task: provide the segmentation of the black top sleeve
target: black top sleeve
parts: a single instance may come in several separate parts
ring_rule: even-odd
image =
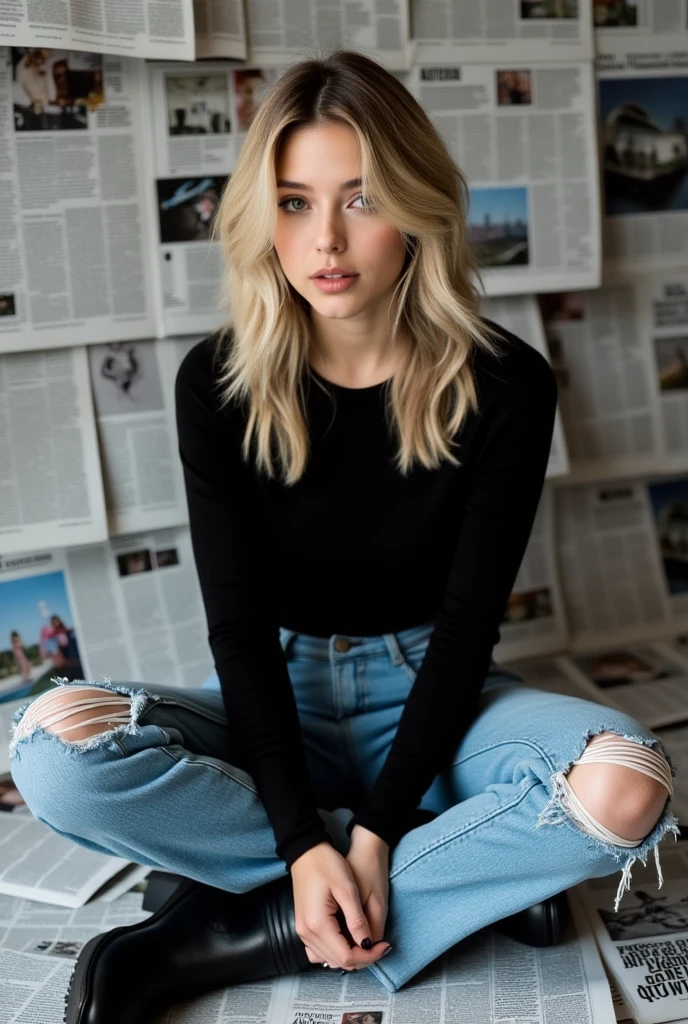
[[[237,421],[220,410],[213,373],[212,354],[215,338],[193,348],[182,362],[176,380],[176,412],[179,449],[184,475],[193,550],[208,623],[210,643],[231,728],[228,732],[228,758],[252,776],[274,832],[277,853],[289,868],[298,857],[320,842],[332,841],[317,810],[306,766],[302,734],[293,691],[280,641],[269,569],[268,540],[256,491],[256,481],[242,459]]]
[[[451,766],[460,740],[474,716],[478,698],[489,668],[493,646],[499,639],[499,628],[530,536],[544,482],[551,447],[557,399],[556,379],[545,357],[522,343],[519,356],[508,354],[501,368],[497,365],[483,389],[487,400],[480,415],[485,426],[443,599],[423,661],[406,702],[390,752],[368,796],[348,824],[349,835],[356,824],[366,827],[394,847],[404,833],[414,826],[415,810],[436,775]]]

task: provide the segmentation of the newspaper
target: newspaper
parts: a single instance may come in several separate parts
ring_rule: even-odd
[[[41,546],[102,541],[108,537],[86,350],[78,348],[0,355],[0,435],[2,442],[0,461],[0,484],[2,491],[0,510],[0,549],[4,555]]]
[[[316,55],[321,51],[337,47],[357,50],[383,63],[388,70],[406,70],[409,66],[410,4],[405,0],[388,0],[384,3],[362,0],[353,5],[341,0],[333,0],[324,11],[316,0],[302,0],[298,4],[276,3],[268,5],[259,0],[247,0],[246,10],[249,27],[249,60],[266,65],[281,65]]]
[[[345,975],[316,969],[266,982],[233,986],[171,1009],[155,1024],[190,1024],[201,1019],[208,1024],[221,1024],[230,1017],[256,1024],[415,1024],[425,1021],[465,1024],[502,1021],[506,1024],[603,1024],[615,1020],[610,991],[585,915],[580,912],[559,946],[538,949],[526,946],[489,929],[471,935],[416,975],[409,984],[396,993],[389,993],[364,970]]]
[[[7,1024],[53,1024],[64,1019],[65,997],[74,965],[74,960],[18,952],[0,947],[0,1018]]]
[[[649,480],[625,479],[612,482],[555,488],[555,510],[561,580],[572,647],[575,651],[612,644],[636,643],[670,634],[685,627],[688,617],[688,580],[682,533],[685,507],[688,503],[688,478],[684,475]]]
[[[4,46],[0,50],[0,103],[8,115],[0,120],[0,146],[4,155],[0,179],[4,212],[0,254],[0,352],[43,348],[158,335],[149,245],[150,200],[144,150],[145,68],[141,60],[68,50],[34,50]]]
[[[654,730],[662,742],[675,765],[677,772],[674,782],[674,795],[672,799],[672,804],[674,812],[681,823],[688,825],[688,716],[676,725]]]
[[[33,0],[0,0],[0,43],[33,47],[45,44],[83,51],[97,50],[101,52],[143,58],[195,60],[192,0],[140,0],[136,2],[114,3],[107,0],[84,0],[69,3],[59,0],[52,2],[37,2]]]
[[[497,323],[529,343],[549,361],[551,360],[542,320],[534,295],[483,299],[481,311],[483,315]],[[566,441],[559,408],[556,414],[552,444],[546,477],[550,478],[566,475],[569,471],[569,461]]]
[[[595,47],[597,54],[614,54],[620,50],[630,55],[639,63],[656,53],[673,53],[682,45],[688,45],[688,0],[623,0],[593,0]]]
[[[196,59],[211,58],[230,58],[246,61],[248,54],[246,19],[242,0],[193,0],[193,11],[195,31]]]
[[[58,834],[47,825],[35,819],[26,806],[0,815],[0,893],[64,907],[78,907],[83,905],[102,885],[130,865],[129,861],[89,850]]]
[[[92,938],[105,931],[124,925],[132,925],[149,918],[151,913],[142,909],[143,892],[127,892],[113,902],[89,902],[75,909],[51,906],[31,900],[8,896],[0,897],[0,949],[59,958],[76,958],[85,944]]]
[[[503,295],[573,288],[597,288],[601,272],[598,161],[592,64],[588,63],[530,63],[506,61],[500,64],[419,65],[411,70],[409,89],[432,120],[470,184],[469,234],[482,264],[481,274],[487,295]]]
[[[500,625],[500,639],[494,648],[494,656],[498,663],[519,658],[528,658],[564,650],[567,645],[567,634],[564,610],[564,602],[556,569],[556,546],[554,534],[551,495],[545,490],[540,503],[526,551],[508,601],[504,620]]]
[[[557,61],[592,59],[593,53],[591,0],[508,0],[496,3],[486,0],[441,0],[435,3],[417,3],[412,5],[412,63],[450,63],[454,61],[536,60]]]
[[[51,679],[144,681],[148,684],[198,687],[213,671],[203,604],[195,568],[188,526],[124,535],[104,544],[32,551],[0,560],[0,622],[7,638],[11,630],[19,633],[19,642],[0,653],[0,702],[31,696],[51,687]]]
[[[93,396],[96,410],[109,534],[116,535],[180,525],[189,522],[181,463],[177,452],[174,388],[177,369],[186,352],[201,339],[196,336],[180,338],[109,343],[88,346]]]
[[[603,197],[605,263],[611,267],[632,266],[652,271],[663,265],[674,266],[688,255],[688,127],[685,115],[688,99],[688,45],[684,23],[683,39],[674,37],[671,52],[662,52],[654,47],[654,40],[647,40],[636,53],[619,45],[595,60],[598,80]],[[679,2],[643,5],[644,10],[678,8]]]
[[[603,959],[637,1024],[659,1024],[666,1021],[684,1020],[688,1014],[688,853],[680,846],[674,849],[662,843],[661,859],[663,879],[661,894],[657,895],[657,872],[653,857],[644,868],[637,860],[633,866],[631,891],[625,894],[618,912],[612,911],[617,882],[613,876],[589,880],[576,888],[570,899],[583,905],[588,915]]]
[[[559,382],[559,404],[575,480],[605,479],[629,473],[640,475],[685,469],[685,452],[688,445],[688,264],[651,272],[616,272],[600,290],[584,292],[564,292],[540,296],[550,358]]]
[[[161,64],[148,66],[152,161],[156,196],[157,263],[161,281],[162,325],[164,334],[209,333],[228,319],[228,313],[219,311],[218,300],[224,265],[219,241],[210,241],[212,221],[224,184],[233,169],[247,130],[266,92],[282,74],[284,69],[253,66],[232,68],[225,63],[205,62],[202,67],[179,64]]]

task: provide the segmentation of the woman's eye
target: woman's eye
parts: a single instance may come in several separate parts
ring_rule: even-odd
[[[288,204],[293,203],[303,203],[306,201],[299,197],[289,197],[282,200],[278,205],[287,213],[297,213],[302,212],[302,208],[294,210],[288,208]],[[361,208],[367,211],[372,211],[374,203],[362,194],[355,198],[352,202],[357,202],[360,200],[365,204]]]

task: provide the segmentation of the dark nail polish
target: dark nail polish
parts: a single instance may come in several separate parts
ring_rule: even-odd
[[[361,948],[367,951],[372,948],[372,941],[368,936],[361,941]]]

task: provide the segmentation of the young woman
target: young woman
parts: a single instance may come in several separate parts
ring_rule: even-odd
[[[68,994],[67,1024],[137,1024],[155,1006],[216,987],[319,965],[347,971],[366,968],[392,993],[467,934],[528,909],[590,876],[608,874],[644,858],[677,823],[668,803],[673,779],[658,738],[635,720],[597,704],[534,690],[492,661],[492,652],[538,507],[550,449],[556,402],[555,378],[546,360],[524,341],[480,318],[467,235],[465,181],[428,117],[395,77],[361,54],[343,51],[292,66],[268,92],[251,125],[219,209],[217,228],[226,255],[233,327],[193,347],[176,380],[178,428],[194,551],[217,673],[199,690],[108,683],[60,685],[17,713],[11,748],[13,777],[34,814],[87,848],[172,870],[188,879],[150,920],[100,935],[82,950]]]

